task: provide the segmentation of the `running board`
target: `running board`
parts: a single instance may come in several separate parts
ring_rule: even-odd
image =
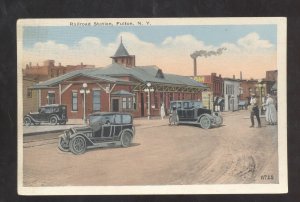
[[[97,143],[93,143],[93,145],[89,146],[87,146],[88,149],[91,148],[105,147],[113,145],[116,146],[121,146],[121,141],[115,141],[111,142],[105,142]]]

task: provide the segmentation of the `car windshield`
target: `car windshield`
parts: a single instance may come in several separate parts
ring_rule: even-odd
[[[92,125],[96,123],[102,124],[113,123],[114,121],[114,115],[91,115],[90,118],[89,122],[91,126]]]

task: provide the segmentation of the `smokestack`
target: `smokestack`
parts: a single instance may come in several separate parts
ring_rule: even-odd
[[[240,71],[240,80],[242,80],[242,71]]]
[[[197,76],[197,65],[196,58],[192,59],[194,60],[194,76]]]
[[[224,47],[220,47],[222,48],[219,48],[215,51],[208,51],[204,50],[196,51],[190,55],[191,57],[194,61],[194,76],[197,76],[197,63],[196,61],[197,57],[209,57],[214,55],[215,56],[221,55],[222,54],[224,50],[228,50]]]

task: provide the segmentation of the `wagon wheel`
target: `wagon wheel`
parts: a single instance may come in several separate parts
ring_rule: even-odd
[[[52,125],[56,125],[58,121],[57,118],[58,117],[52,116],[50,119],[50,124]]]
[[[85,139],[81,136],[77,136],[72,139],[71,140],[69,144],[69,147],[72,153],[77,155],[80,154],[84,153],[86,150],[86,143]]]
[[[205,129],[209,129],[211,125],[211,121],[209,117],[205,115],[201,117],[200,120],[200,126]]]
[[[65,152],[69,151],[69,147],[65,142],[62,137],[59,137],[58,147],[61,151]]]
[[[127,147],[130,146],[130,145],[132,141],[132,134],[130,132],[126,131],[122,134],[121,139],[121,144],[123,147]]]
[[[24,125],[26,126],[30,126],[32,121],[31,120],[29,117],[25,117],[24,120]]]

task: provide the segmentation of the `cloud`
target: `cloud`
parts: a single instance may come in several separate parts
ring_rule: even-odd
[[[71,46],[64,44],[58,43],[52,40],[44,42],[37,42],[31,49],[24,49],[23,53],[23,67],[28,63],[42,62],[48,59],[54,59],[57,63],[60,62],[64,65],[72,65],[81,63],[94,65],[98,67],[103,67],[111,63],[111,56],[115,53],[120,43],[120,39],[122,35],[124,45],[130,54],[136,55],[136,65],[156,65],[163,69],[163,71],[173,73],[185,75],[191,75],[193,71],[193,61],[189,55],[195,51],[202,50],[214,51],[221,47],[225,47],[228,49],[221,55],[198,59],[199,70],[201,74],[208,73],[215,71],[224,75],[227,70],[234,67],[238,69],[241,64],[245,70],[252,68],[248,65],[259,65],[259,61],[262,61],[260,68],[275,68],[276,62],[272,61],[268,62],[270,58],[274,60],[274,55],[277,52],[273,45],[267,40],[261,39],[259,35],[254,32],[248,34],[234,42],[226,42],[217,46],[209,45],[189,34],[172,37],[170,36],[161,41],[161,43],[156,44],[142,40],[134,34],[129,32],[121,32],[114,41],[108,44],[103,44],[100,38],[88,36],[83,38],[75,44]],[[255,63],[251,62],[253,60],[257,61]],[[245,64],[246,60],[249,64]]]
[[[254,33],[250,33],[244,37],[240,38],[237,42],[237,44],[245,49],[249,50],[266,49],[272,48],[274,46],[267,40],[262,40],[258,34],[259,33],[252,32]]]

